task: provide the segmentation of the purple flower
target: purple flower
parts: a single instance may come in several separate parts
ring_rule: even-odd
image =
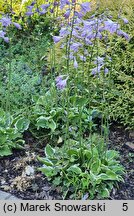
[[[63,37],[57,36],[53,36],[54,43],[58,43]]]
[[[75,57],[74,58],[74,68],[78,68],[78,64]]]
[[[88,2],[84,2],[86,3],[82,3],[81,6],[81,12],[85,14],[86,13],[90,11],[91,9],[90,5],[92,5]]]
[[[85,15],[81,12],[75,11],[75,16],[79,18],[80,19]]]
[[[1,30],[0,31],[0,37],[3,38],[4,38],[4,37],[6,33],[7,32],[5,32]]]
[[[33,6],[37,3],[35,1],[31,3],[31,6]]]
[[[68,19],[70,15],[71,11],[69,8],[64,15],[65,19]]]
[[[86,57],[82,55],[79,54],[79,56],[82,61],[86,61]]]
[[[29,11],[24,14],[27,16],[29,16],[34,15],[32,14],[34,13]]]
[[[48,11],[44,10],[41,10],[43,11],[39,11],[40,16],[41,15],[43,15]]]
[[[102,66],[98,66],[98,67],[93,68],[91,74],[93,75],[97,75],[95,74],[100,73],[100,70]]]
[[[70,49],[74,51],[75,52],[79,51],[78,50],[82,45],[82,44],[78,42],[76,43],[71,44]]]
[[[130,36],[128,34],[121,30],[117,30],[117,34],[120,36],[126,37],[124,38],[129,41],[130,40]]]
[[[116,23],[111,20],[106,20],[108,21],[104,21],[105,28],[104,26],[105,30],[107,30],[112,34],[116,32],[119,28],[120,27],[118,23]]]
[[[5,17],[3,17],[0,21],[2,24],[2,26],[6,27],[10,25],[11,25],[12,21],[11,23],[11,18]]]
[[[7,37],[5,37],[3,38],[6,43],[9,43],[9,38]]]
[[[5,39],[3,40],[7,43],[9,43],[9,38],[7,37],[5,37],[6,32],[5,32],[1,30],[0,33],[0,38]]]
[[[56,80],[56,87],[60,90],[62,90],[66,87],[67,83],[68,77],[65,79],[61,79],[66,75],[61,75],[57,77]]]
[[[49,4],[42,4],[40,7],[44,10],[45,10],[51,5]]]
[[[32,8],[33,10],[34,6],[29,5],[31,6],[27,6],[28,10],[28,11],[32,12]]]
[[[61,28],[60,32],[60,36],[63,37],[68,35],[69,34],[70,34],[69,30],[67,28],[63,27],[64,28]]]
[[[104,72],[105,75],[108,74],[109,71],[107,67],[106,69],[105,67]]]
[[[95,64],[102,65],[104,64],[104,59],[105,58],[101,57],[98,56],[94,62]]]
[[[14,26],[18,29],[21,30],[22,29],[20,25],[21,24],[19,24],[15,22],[13,22]]]
[[[60,4],[56,1],[54,1],[54,5],[53,3],[54,7],[55,7],[59,5]]]
[[[68,0],[60,0],[60,9],[63,9],[65,6],[70,4],[70,1]]]
[[[58,84],[59,81],[63,81],[62,80],[65,75],[61,75],[57,77],[56,76],[56,81]]]
[[[129,22],[126,18],[122,18],[122,19],[124,22],[124,24],[128,24]]]

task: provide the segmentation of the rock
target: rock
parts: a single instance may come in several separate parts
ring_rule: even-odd
[[[129,136],[130,139],[134,140],[134,131],[130,131]]]
[[[132,142],[126,142],[124,146],[132,151],[134,151],[134,143]]]
[[[2,191],[0,191],[0,200],[19,200],[19,199],[9,193]]]

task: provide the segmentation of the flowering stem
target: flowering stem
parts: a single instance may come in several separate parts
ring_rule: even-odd
[[[70,59],[70,49],[72,37],[72,35],[74,27],[75,16],[76,2],[75,3],[73,7],[73,19],[71,25],[71,29],[70,36],[68,44],[68,52],[67,63],[67,67],[69,73]]]
[[[12,61],[11,46],[11,42],[10,40],[9,47],[9,67],[8,74],[7,78],[8,76],[7,90],[7,96],[6,107],[6,111],[9,112],[10,112],[10,101],[11,87],[11,77],[12,69],[12,65],[11,61]]]

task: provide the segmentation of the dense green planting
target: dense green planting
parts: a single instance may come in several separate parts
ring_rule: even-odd
[[[109,138],[109,127],[113,120],[123,125],[128,129],[134,129],[134,90],[133,63],[134,57],[132,52],[133,48],[132,25],[133,17],[128,16],[124,10],[118,17],[119,7],[115,5],[116,10],[110,9],[106,10],[100,4],[96,9],[96,4],[87,2],[81,4],[77,1],[69,1],[69,9],[67,1],[56,1],[44,4],[40,1],[33,2],[27,0],[22,6],[18,0],[15,6],[14,1],[10,2],[3,7],[3,11],[7,15],[1,15],[0,20],[0,63],[1,67],[0,80],[0,105],[1,109],[0,116],[0,156],[6,156],[12,154],[12,149],[20,147],[25,141],[22,139],[24,131],[30,131],[34,137],[36,137],[45,148],[45,158],[37,157],[44,165],[37,170],[42,171],[55,186],[59,186],[63,198],[80,199],[84,197],[91,199],[109,197],[112,189],[116,182],[123,181],[122,175],[124,174],[123,168],[118,161],[119,153],[112,150],[108,150]]]

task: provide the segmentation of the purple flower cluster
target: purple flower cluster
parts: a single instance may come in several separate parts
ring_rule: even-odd
[[[0,38],[4,39],[4,40],[7,44],[9,42],[9,38],[5,36],[6,34],[6,28],[11,25],[13,24],[17,29],[21,30],[21,27],[19,23],[13,22],[12,21],[10,17],[7,17],[5,16],[1,18],[0,21],[1,24],[4,29],[4,32],[2,29],[0,32]]]
[[[68,77],[65,76],[67,75],[61,75],[57,77],[56,80],[56,87],[60,90],[62,90],[66,87],[67,83]],[[67,77],[64,79],[62,78]]]
[[[5,36],[6,34],[7,33],[1,30],[0,31],[0,38],[5,39],[3,40],[7,43],[9,43],[9,38]]]
[[[31,16],[35,14],[36,13],[40,14],[38,15],[43,15],[47,13],[48,12],[48,8],[50,12],[53,13],[56,6],[57,7],[59,4],[59,2],[55,0],[53,3],[50,3],[42,4],[38,6],[37,7],[37,3],[36,1],[32,2],[28,7],[27,5],[27,12],[24,14],[27,16]],[[48,0],[45,1],[48,2]]]
[[[65,26],[61,26],[60,32],[58,36],[53,36],[54,43],[62,42],[61,48],[64,48],[68,37],[71,33],[72,30],[72,33],[71,44],[66,45],[71,47],[70,48],[69,52],[70,51],[69,55],[74,64],[74,68],[78,68],[78,64],[77,59],[79,59],[83,61],[86,61],[88,57],[90,57],[89,53],[88,52],[88,48],[89,46],[93,47],[94,40],[102,40],[102,38],[105,42],[106,35],[111,35],[115,34],[124,38],[129,41],[130,39],[129,35],[120,28],[120,24],[119,23],[112,20],[104,13],[99,15],[100,16],[93,15],[88,19],[87,20],[83,19],[84,15],[91,10],[91,4],[88,2],[84,2],[86,3],[79,4],[81,9],[79,11],[75,11],[74,17],[69,17],[73,19],[74,19],[74,24],[72,29],[70,23],[66,24]],[[70,16],[71,12],[70,5],[74,4],[75,1],[71,0],[61,0],[60,3],[60,8],[63,9],[66,5],[66,11],[64,15],[66,19]],[[102,67],[105,68],[105,74],[107,74],[109,69],[105,67],[104,59],[103,61],[101,58],[102,57],[98,57],[97,67],[92,70],[92,74],[94,74],[99,73]],[[124,18],[122,19],[126,25],[128,21],[128,20]],[[84,55],[83,53],[84,50]]]

